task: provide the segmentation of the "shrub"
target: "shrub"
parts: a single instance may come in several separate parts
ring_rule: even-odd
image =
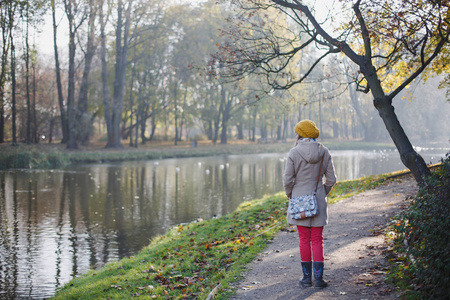
[[[408,263],[413,272],[413,282],[421,298],[431,299],[445,299],[450,293],[450,249],[449,245],[450,237],[450,181],[450,154],[446,154],[446,160],[442,160],[442,167],[433,172],[426,185],[421,187],[417,196],[408,210],[402,214],[401,219],[397,224],[397,245],[406,244],[406,254],[408,259]]]

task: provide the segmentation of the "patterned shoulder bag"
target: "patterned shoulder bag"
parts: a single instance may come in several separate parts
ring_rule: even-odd
[[[316,196],[318,185],[320,178],[324,158],[324,154],[321,161],[319,173],[314,193],[293,198],[289,198],[288,211],[292,219],[299,220],[309,218],[315,216],[319,214],[319,210]],[[294,176],[296,177],[299,170],[298,169]]]

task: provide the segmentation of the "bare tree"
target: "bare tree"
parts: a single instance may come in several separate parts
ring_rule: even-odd
[[[95,34],[95,22],[97,14],[97,9],[95,0],[89,0],[88,17],[87,37],[86,48],[84,52],[84,65],[83,74],[80,86],[76,117],[76,140],[85,146],[88,143],[92,119],[88,114],[88,100],[89,78],[92,61],[96,51]]]
[[[55,0],[51,0],[51,1],[53,32],[54,51],[55,69],[57,86],[58,100],[62,132],[63,137],[61,142],[65,144],[68,140],[68,127],[66,109],[64,102],[63,91],[61,77],[61,70],[59,58],[59,52],[57,44],[57,32],[58,26],[56,20],[56,5]]]
[[[100,33],[100,52],[101,66],[102,88],[103,93],[104,115],[106,124],[107,132],[107,147],[112,147],[114,137],[113,132],[110,103],[109,94],[109,90],[107,76],[106,48],[106,31],[107,21],[109,14],[109,9],[110,5],[107,6],[108,10],[105,17],[104,7],[106,6],[104,0],[101,0],[99,4],[99,11]]]
[[[1,59],[0,80],[0,143],[4,143],[5,133],[5,103],[4,105],[5,97],[5,92],[7,76],[7,70],[9,50],[9,37],[11,33],[10,31],[9,18],[9,6],[3,5],[0,8],[0,23],[2,35]]]
[[[83,2],[78,3],[77,0],[64,0],[65,13],[67,17],[69,29],[69,55],[67,100],[68,122],[68,135],[67,148],[72,149],[77,148],[76,131],[76,119],[75,96],[75,74],[76,70],[75,66],[76,44],[76,33],[87,17],[86,9]]]
[[[10,36],[9,34],[10,49],[10,53],[11,57],[10,62],[11,84],[11,96],[12,102],[11,100],[12,120],[12,144],[17,146],[17,134],[16,121],[17,117],[16,100],[16,56],[14,38],[13,32],[14,28],[15,15],[18,4],[16,1],[11,1],[8,6],[9,24],[9,28]]]

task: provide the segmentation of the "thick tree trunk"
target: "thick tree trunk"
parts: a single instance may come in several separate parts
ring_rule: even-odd
[[[415,179],[419,183],[423,183],[426,177],[430,176],[431,173],[424,160],[413,148],[396,115],[390,100],[386,97],[374,98],[374,105],[377,109],[390,135],[400,154],[401,160],[406,167],[410,169]]]
[[[399,152],[401,160],[406,167],[411,171],[416,181],[420,184],[424,183],[425,179],[432,174],[431,173],[424,160],[413,148],[397,117],[390,97],[386,96],[382,88],[374,68],[369,62],[361,66],[361,71],[365,76],[369,85],[374,98],[373,103],[383,121],[388,132],[396,147]]]

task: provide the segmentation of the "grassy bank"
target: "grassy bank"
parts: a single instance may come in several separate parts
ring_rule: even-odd
[[[218,299],[225,299],[233,293],[233,283],[239,280],[246,264],[252,261],[262,251],[278,230],[294,230],[286,226],[285,219],[287,200],[282,193],[241,204],[235,212],[217,219],[212,219],[174,228],[165,235],[154,238],[150,244],[136,255],[108,265],[99,270],[93,270],[65,285],[56,295],[55,299],[121,299],[135,297],[146,299],[205,299],[213,292]],[[387,175],[381,175],[349,181],[339,182],[328,198],[333,202],[385,183]]]
[[[171,158],[198,157],[233,154],[237,155],[241,154],[272,153],[288,152],[294,142],[271,144],[259,144],[246,141],[231,141],[228,145],[213,144],[207,141],[200,141],[197,148],[191,148],[189,142],[182,142],[177,146],[167,143],[150,143],[139,148],[127,147],[120,149],[105,149],[100,145],[93,145],[77,150],[68,151],[63,144],[46,144],[32,145],[20,144],[17,146],[13,146],[5,144],[0,145],[0,170],[19,168],[35,169],[52,168],[59,168],[77,164],[88,163],[96,163]],[[393,144],[388,144],[340,141],[324,143],[328,148],[334,150],[342,150],[346,149],[359,150],[393,149]]]

